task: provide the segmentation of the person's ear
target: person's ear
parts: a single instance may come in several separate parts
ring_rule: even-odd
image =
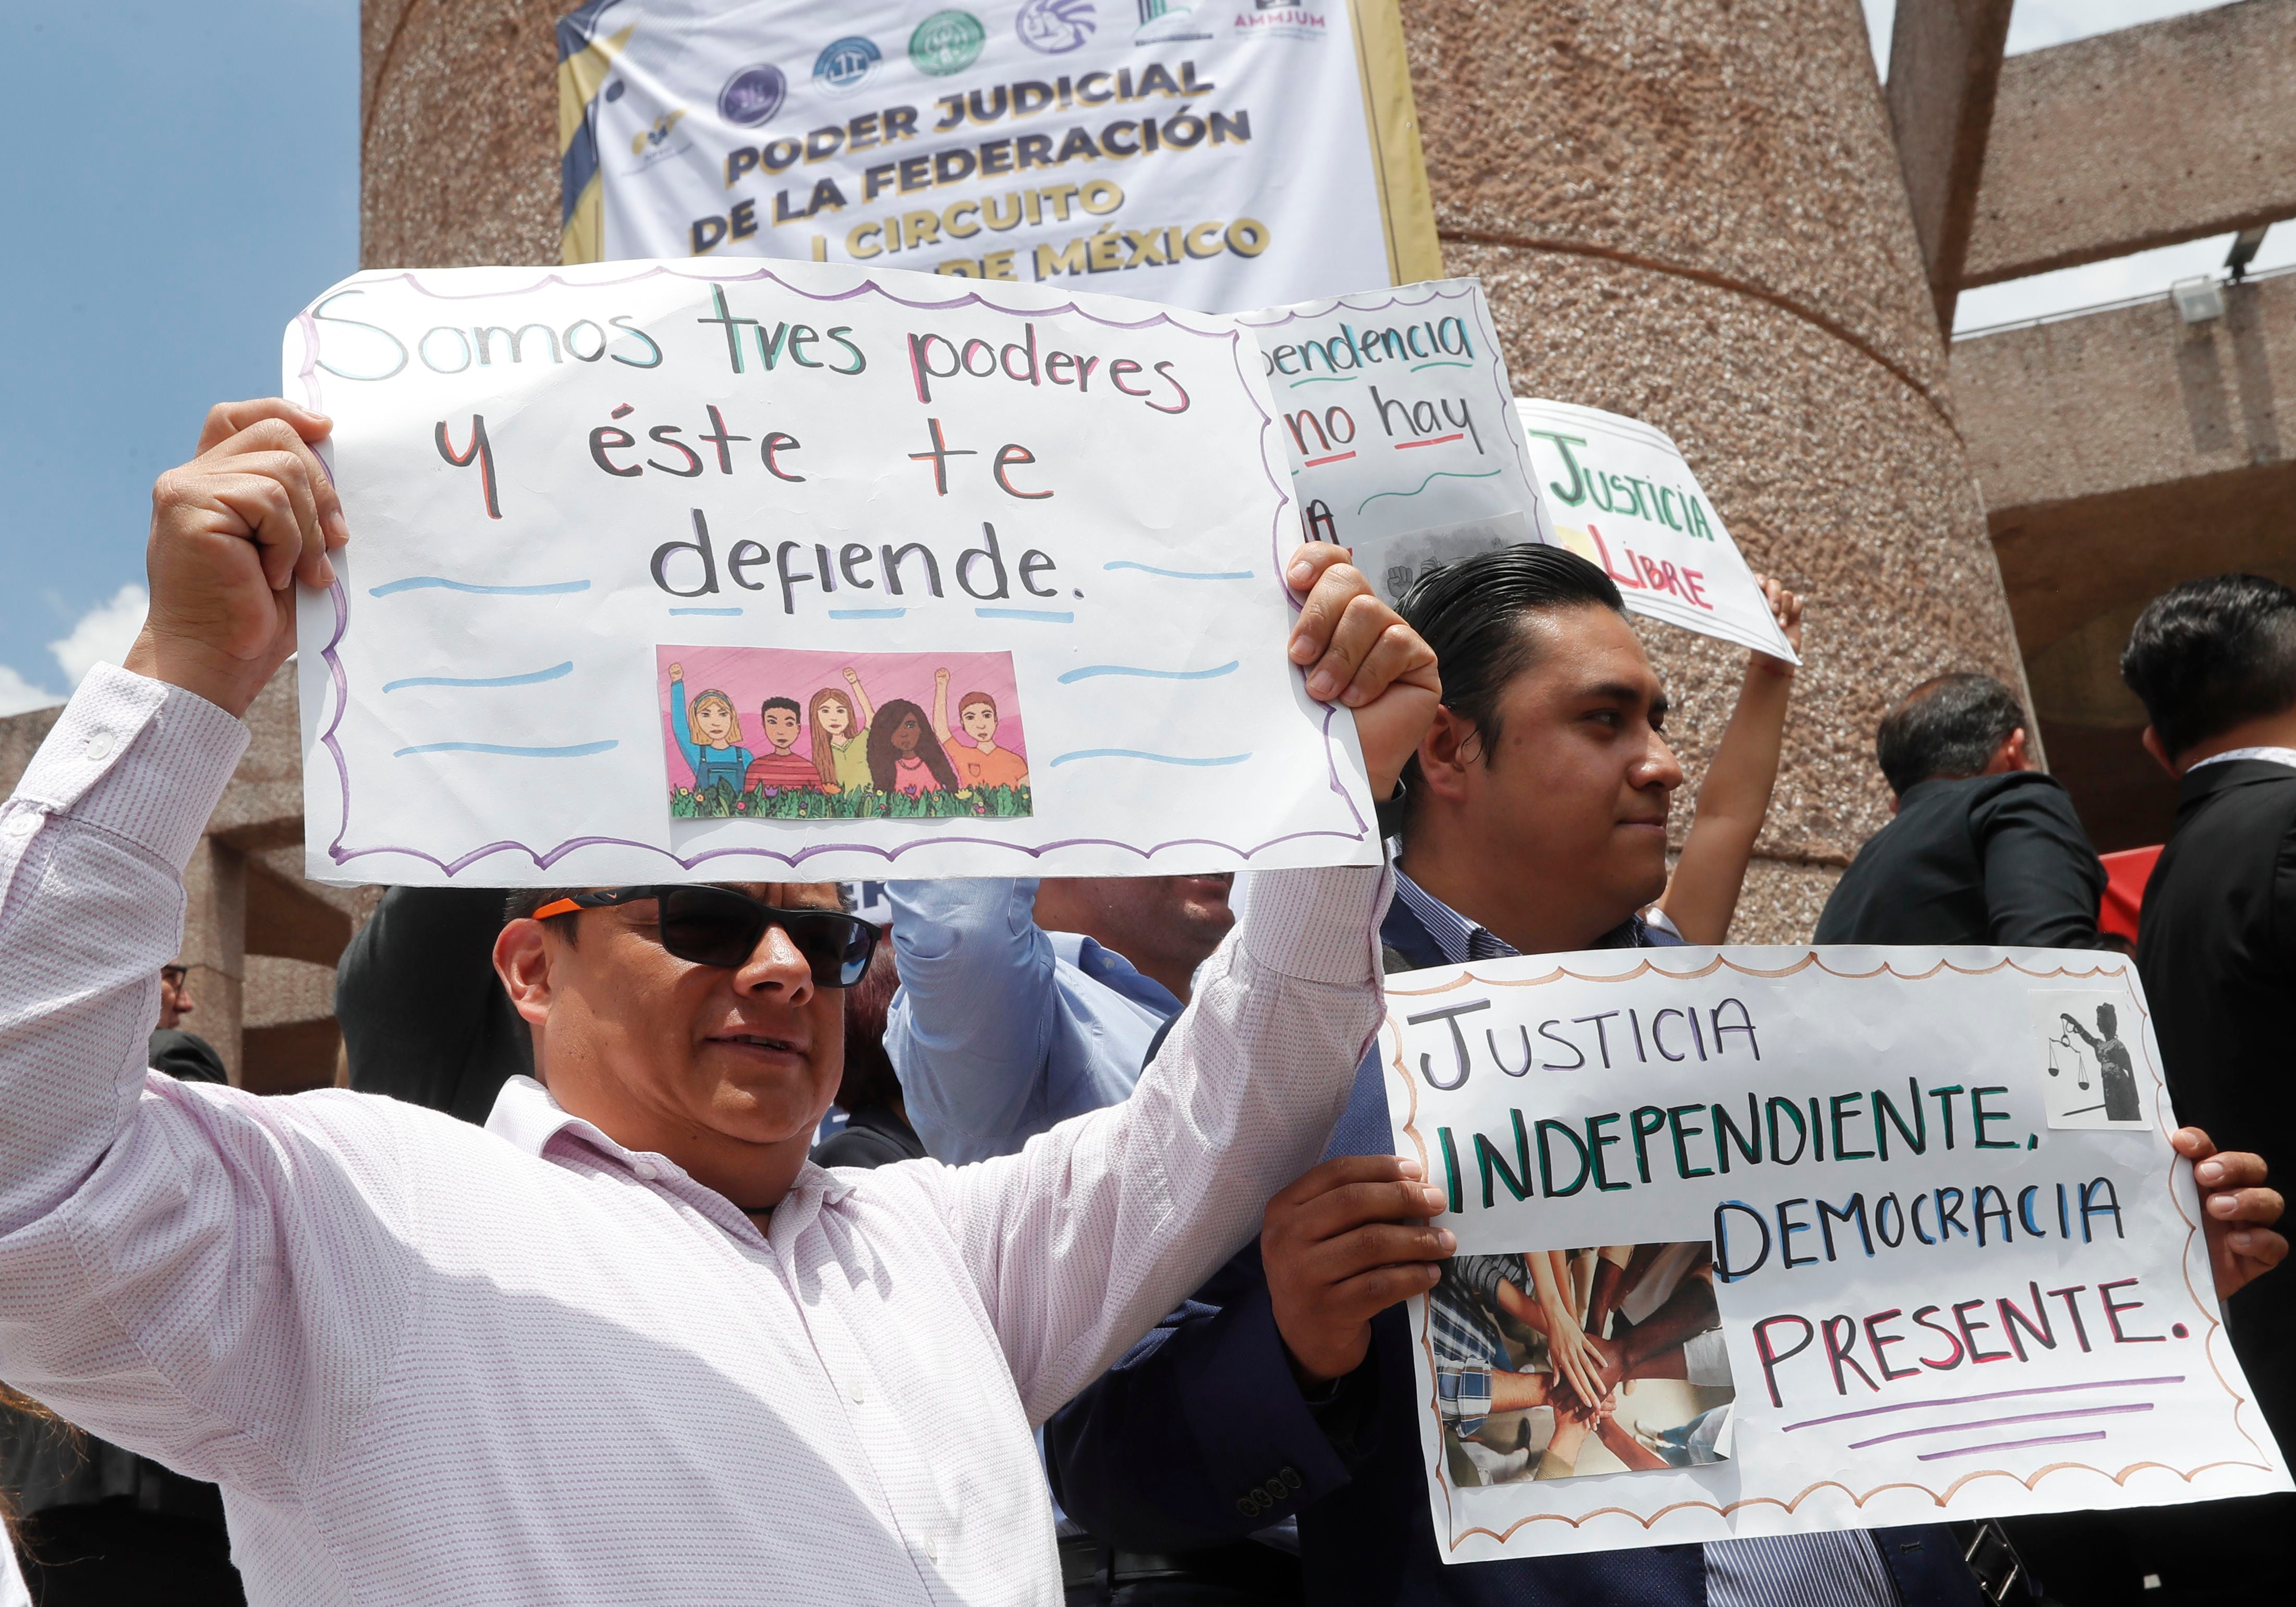
[[[1416,750],[1422,783],[1430,795],[1455,803],[1464,802],[1466,795],[1466,770],[1480,758],[1480,735],[1475,727],[1447,706],[1439,706],[1432,721]]]
[[[498,934],[492,951],[493,964],[515,1010],[531,1027],[545,1026],[554,994],[550,949],[542,922],[521,918],[508,922]]]
[[[2180,772],[2168,753],[2155,728],[2148,724],[2142,732],[2140,740],[2144,750],[2172,779],[2181,779]]]
[[[2032,754],[2030,733],[2025,727],[2020,727],[2005,738],[1988,767],[1995,772],[2001,773],[2038,770],[2041,767]]]

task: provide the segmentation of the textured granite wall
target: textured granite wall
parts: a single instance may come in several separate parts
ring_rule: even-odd
[[[1954,424],[1947,363],[1861,16],[1855,0],[1682,0],[1664,6],[1405,0],[1414,85],[1447,268],[1486,279],[1520,389],[1644,417],[1677,439],[1751,560],[1812,599],[1784,772],[1733,937],[1746,941],[1805,938],[1838,868],[1887,817],[1887,795],[1870,756],[1873,726],[1894,695],[1927,674],[1972,667],[2019,680],[2017,649],[1968,455]],[[1644,635],[1682,704],[1681,746],[1695,776],[1728,717],[1743,656],[1679,632],[1652,627]]]
[[[1662,6],[1587,0],[1403,0],[1414,85],[1448,270],[1486,278],[1521,389],[1644,416],[1677,438],[1751,558],[1811,596],[1808,649],[1776,800],[1734,936],[1748,941],[1805,937],[1837,868],[1888,816],[1869,734],[1890,696],[1926,674],[1968,666],[2019,677],[2015,644],[1968,457],[1954,425],[1944,353],[1857,0],[1671,0]],[[552,20],[564,0],[365,0],[364,258],[372,266],[554,260],[558,230]],[[1684,757],[1697,769],[1726,721],[1742,655],[1670,630],[1644,633],[1680,701]]]

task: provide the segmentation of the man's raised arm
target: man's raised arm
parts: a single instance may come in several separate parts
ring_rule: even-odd
[[[1125,1103],[1063,1122],[1013,1155],[917,1181],[950,1191],[953,1218],[1030,1419],[1039,1423],[1091,1381],[1252,1235],[1268,1196],[1316,1160],[1340,1115],[1382,1011],[1378,926],[1390,888],[1383,865],[1264,873],[1238,924],[1200,974],[1193,999]],[[1306,599],[1292,635],[1291,660],[1307,670],[1309,695],[1352,709],[1374,797],[1390,796],[1440,697],[1433,654],[1332,546],[1303,547],[1288,577]]]
[[[1034,1127],[1029,1119],[1044,1109],[1052,1045],[1062,1005],[1052,940],[1033,922],[1036,880],[977,879],[887,884],[901,986],[889,1012],[884,1045],[900,1081],[906,1116],[934,1158],[962,1163],[1017,1150]]]
[[[247,741],[237,717],[292,648],[292,581],[331,578],[324,551],[341,538],[340,508],[306,442],[324,433],[325,422],[275,401],[215,410],[193,463],[162,477],[155,492],[150,615],[125,670],[101,665],[86,677],[0,815],[0,1374],[88,1429],[188,1474],[286,1496],[341,1437],[379,1380],[413,1263],[392,1205],[388,1148],[350,1155],[334,1142],[354,1127],[364,1143],[381,1101],[308,1105],[144,1076],[157,970],[181,941],[184,868]]]

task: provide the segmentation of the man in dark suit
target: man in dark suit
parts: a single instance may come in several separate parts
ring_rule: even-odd
[[[2122,676],[2148,711],[2144,746],[2180,783],[2175,827],[2144,892],[2136,956],[2178,1119],[2205,1127],[2231,1146],[2259,1152],[2272,1168],[2296,1166],[2296,592],[2259,576],[2234,574],[2186,583],[2155,599],[2139,618],[2121,660]],[[2226,1306],[2234,1348],[2283,1451],[2296,1447],[2296,1274],[2282,1268],[2254,1283]],[[2296,1497],[2281,1497],[2278,1542],[2284,1554]]]
[[[1880,723],[1876,745],[1880,765],[1894,792],[1893,820],[1865,844],[1828,900],[1814,934],[1818,943],[1981,945],[2098,947],[2096,917],[2106,875],[2062,785],[2038,769],[2024,709],[2009,688],[1988,676],[1961,674],[1937,677],[1915,686]]]

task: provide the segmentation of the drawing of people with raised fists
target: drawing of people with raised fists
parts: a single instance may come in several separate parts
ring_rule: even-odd
[[[693,791],[704,793],[721,782],[738,797],[752,755],[740,744],[743,734],[733,701],[723,691],[706,689],[687,703],[681,663],[669,665],[673,713],[672,730],[681,752],[693,776]]]
[[[824,792],[864,792],[873,786],[867,758],[867,737],[873,713],[857,671],[849,666],[843,672],[850,692],[827,686],[814,693],[808,709],[812,758]]]
[[[994,698],[984,691],[965,692],[958,701],[958,719],[967,741],[954,740],[947,726],[947,714],[949,673],[946,668],[936,670],[934,726],[963,786],[972,789],[1004,787],[1016,790],[1029,784],[1026,758],[1010,749],[998,746],[995,741],[1001,718]]]

